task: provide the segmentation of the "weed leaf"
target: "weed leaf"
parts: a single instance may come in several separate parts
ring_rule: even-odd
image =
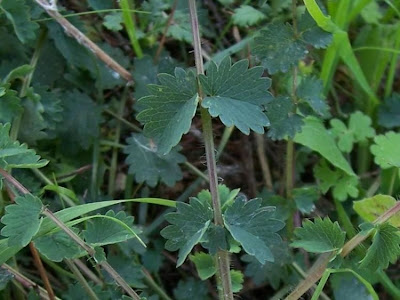
[[[62,231],[57,232],[52,234],[45,235],[34,239],[34,244],[41,254],[51,261],[60,262],[64,259],[70,259],[78,257],[85,253],[66,233]],[[72,228],[77,234],[78,230],[74,230],[74,228]]]
[[[287,72],[290,68],[298,63],[298,61],[304,58],[308,52],[306,44],[302,41],[294,37],[293,29],[289,24],[273,23],[267,26],[266,30],[262,30],[259,36],[255,38],[255,42],[253,48],[253,52],[261,61],[263,66],[267,69],[269,73],[274,74],[278,72]]]
[[[256,9],[248,5],[241,5],[240,7],[235,9],[232,17],[233,23],[237,25],[242,27],[251,26],[256,24],[262,20],[266,18],[266,17],[263,13]]]
[[[22,43],[26,43],[28,41],[35,40],[36,36],[35,32],[39,27],[37,23],[31,21],[30,15],[30,11],[29,7],[25,5],[25,0],[3,0],[0,4],[0,8],[5,14],[7,18],[12,24],[15,32],[18,38]]]
[[[270,127],[266,135],[273,140],[279,140],[285,138],[285,137],[292,138],[300,131],[303,124],[302,117],[299,115],[293,112],[294,108],[294,104],[290,98],[286,96],[279,96],[266,105],[266,113],[271,123]]]
[[[13,90],[9,89],[9,85],[5,85],[0,85],[0,122],[2,123],[6,123],[10,122],[23,111],[21,104],[21,100],[17,97],[17,92]]]
[[[192,72],[187,72],[180,68],[175,68],[175,76],[167,74],[160,74],[158,77],[161,84],[157,85],[152,84],[147,86],[152,94],[139,99],[139,105],[146,108],[138,114],[137,119],[144,124],[144,134],[148,137],[153,139],[159,152],[164,155],[170,152],[171,149],[178,144],[181,139],[182,135],[189,131],[192,119],[195,114],[198,102],[198,98],[196,86],[196,80]]]
[[[391,208],[397,203],[396,199],[391,196],[387,195],[375,195],[375,196],[357,201],[353,201],[353,208],[361,218],[368,222],[373,222],[376,218],[384,213]],[[400,227],[400,213],[398,213],[391,217],[387,222],[395,227]]]
[[[360,267],[370,269],[371,271],[375,271],[381,269],[386,269],[390,263],[395,263],[397,259],[400,254],[400,239],[399,230],[389,224],[385,223],[378,227],[373,237],[371,246],[368,249],[366,255],[361,262]]]
[[[1,233],[3,236],[8,237],[8,246],[26,246],[31,240],[34,235],[38,232],[41,221],[40,215],[43,207],[40,199],[30,194],[27,194],[23,196],[19,196],[15,198],[15,203],[5,207],[6,214],[2,217],[1,222],[6,226],[2,228]]]
[[[216,273],[215,260],[211,255],[203,252],[198,252],[193,255],[189,256],[190,260],[195,264],[197,272],[201,280],[205,280],[211,277]]]
[[[332,251],[340,249],[344,244],[345,236],[345,232],[341,230],[337,222],[332,222],[328,217],[323,219],[317,217],[313,222],[309,220],[305,220],[302,225],[302,227],[296,228],[294,232],[296,239],[290,246],[297,248],[302,248],[309,252],[316,253],[323,253]]]
[[[385,169],[393,167],[400,167],[400,134],[391,131],[383,135],[379,135],[374,138],[375,144],[370,147],[371,151],[375,158],[375,163],[379,165],[381,168]]]
[[[117,243],[125,241],[138,236],[132,232],[132,230],[127,229],[132,227],[134,219],[132,216],[129,216],[123,211],[118,212],[117,215],[114,211],[110,210],[105,214],[105,218],[100,216],[92,219],[87,223],[87,228],[82,232],[86,242],[93,245],[98,246]]]
[[[9,135],[11,125],[8,123],[4,125],[0,124],[0,167],[4,169],[17,168],[39,168],[44,166],[49,162],[40,158],[40,156],[36,155],[35,151],[28,148],[26,144],[21,144],[17,141],[12,140]]]
[[[346,173],[339,169],[332,170],[328,165],[324,159],[318,164],[314,167],[314,174],[315,178],[319,179],[319,186],[322,192],[326,194],[330,188],[332,192],[334,198],[340,201],[346,201],[349,195],[353,198],[357,197],[359,193],[358,187],[358,178],[355,176],[350,176]]]
[[[242,60],[231,65],[231,58],[226,56],[218,66],[213,62],[210,63],[205,75],[199,75],[200,80],[203,90],[207,95],[202,102],[202,107],[207,108],[211,116],[218,117],[226,127],[235,126],[242,132],[247,135],[250,133],[250,129],[258,133],[264,133],[264,127],[269,125],[269,120],[263,112],[263,106],[267,104],[272,98],[271,94],[267,91],[271,84],[270,78],[262,77],[263,71],[263,67],[255,67],[248,69],[249,65],[248,60]]]
[[[354,176],[355,174],[351,167],[338,148],[335,143],[332,136],[326,129],[320,120],[314,117],[310,116],[304,119],[304,124],[300,133],[297,133],[294,139],[295,142],[303,145],[319,153],[326,159],[335,166],[350,175]]]
[[[261,199],[255,199],[248,201],[244,197],[238,196],[232,206],[229,207],[224,214],[224,222],[226,227],[232,235],[235,240],[239,242],[247,253],[254,256],[262,265],[267,261],[274,261],[273,255],[269,247],[272,244],[279,243],[281,239],[277,232],[284,227],[284,223],[273,218],[274,211],[274,207],[261,207]]]
[[[168,226],[161,231],[162,236],[167,239],[165,246],[166,250],[173,251],[179,250],[179,254],[177,263],[177,267],[183,264],[187,256],[195,245],[200,242],[209,226],[213,216],[212,208],[208,202],[202,201],[196,198],[191,198],[190,203],[189,204],[181,202],[177,202],[177,212],[167,214],[166,219],[171,225]]]
[[[391,129],[400,126],[400,93],[395,93],[390,97],[388,98],[380,105],[378,115],[378,124],[386,128]]]
[[[296,91],[298,99],[299,97],[300,102],[304,102],[308,104],[316,114],[322,117],[325,117],[329,115],[329,107],[326,102],[324,98],[323,91],[323,84],[321,80],[314,77],[307,77],[302,80]]]

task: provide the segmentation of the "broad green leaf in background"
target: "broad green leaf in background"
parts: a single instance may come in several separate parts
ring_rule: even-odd
[[[107,260],[112,267],[116,270],[121,277],[125,279],[127,283],[133,287],[141,289],[145,288],[146,286],[143,281],[144,275],[142,270],[142,266],[135,261],[135,260],[130,257],[125,256],[120,253],[119,255],[108,253]],[[103,275],[105,278],[106,283],[110,284],[114,284],[114,280],[106,271],[102,270]],[[100,247],[96,247],[98,255],[99,260],[105,259],[101,253],[102,251]]]
[[[160,232],[163,237],[167,239],[165,246],[166,249],[170,251],[175,251],[179,249],[178,261],[177,262],[177,267],[183,264],[187,256],[195,245],[199,243],[208,228],[213,217],[213,212],[209,203],[192,197],[189,204],[181,202],[177,202],[177,212],[167,214],[165,218],[171,224],[165,228]]]
[[[122,13],[120,12],[114,12],[116,13],[111,13],[105,16],[104,19],[103,25],[108,29],[112,31],[119,31],[123,29],[123,25],[122,27],[123,22]]]
[[[24,142],[31,146],[36,145],[37,141],[45,139],[48,136],[45,132],[46,127],[46,123],[43,116],[44,109],[40,101],[40,96],[34,92],[32,88],[29,88],[27,92],[26,98],[22,100],[23,112],[21,119],[21,125],[18,134],[18,139],[22,142]]]
[[[92,77],[98,76],[98,70],[96,67],[96,62],[94,57],[92,53],[86,48],[77,41],[71,37],[67,36],[61,26],[55,22],[49,22],[45,24],[49,30],[49,35],[53,40],[56,48],[66,60],[69,66],[73,66],[79,70],[87,70],[91,73]]]
[[[40,156],[36,155],[35,151],[28,148],[26,144],[21,144],[17,141],[12,141],[9,135],[11,125],[8,123],[4,125],[0,124],[0,167],[4,169],[15,168],[39,168],[44,166],[49,162],[40,158]]]
[[[348,128],[346,126],[341,120],[337,119],[331,119],[330,123],[332,127],[332,132],[338,140],[338,146],[341,151],[348,153],[353,149],[353,145],[356,141],[358,143],[367,141],[367,139],[375,136],[375,129],[371,126],[372,122],[369,116],[368,116],[358,111],[351,114],[349,119]]]
[[[393,167],[400,168],[400,134],[391,131],[383,135],[379,135],[374,138],[375,144],[371,145],[370,149],[375,158],[375,163],[379,165],[381,168],[385,169]]]
[[[248,5],[241,5],[240,7],[235,9],[232,18],[234,24],[242,27],[251,26],[256,24],[262,20],[266,18],[266,16],[260,11]]]
[[[55,130],[57,126],[63,119],[63,114],[62,116],[63,108],[61,104],[60,94],[55,90],[51,90],[47,87],[41,86],[34,86],[34,92],[40,96],[40,103],[43,109],[42,115],[45,125],[45,131],[48,138],[54,138],[56,134],[55,135]]]
[[[274,261],[273,255],[269,247],[271,244],[280,243],[281,237],[276,233],[283,228],[285,224],[282,222],[272,217],[274,213],[274,207],[261,207],[261,199],[253,199],[249,201],[246,201],[245,197],[239,196],[232,205],[225,212],[223,216],[225,225],[235,240],[239,242],[247,253],[254,256],[262,265],[267,261]]]
[[[130,229],[133,225],[134,218],[128,215],[123,211],[121,211],[116,214],[113,210],[109,210],[103,218],[101,215],[97,218],[94,218],[87,222],[86,230],[82,231],[86,242],[93,245],[98,246],[117,243],[125,241],[131,238],[137,237],[137,235],[133,233],[131,229]]]
[[[158,77],[161,85],[148,85],[151,95],[139,99],[139,104],[146,108],[138,114],[137,119],[144,124],[144,134],[148,137],[154,139],[158,152],[165,155],[175,146],[178,144],[183,134],[187,133],[190,128],[192,119],[195,114],[198,102],[195,75],[191,72],[187,72],[180,68],[176,68],[174,76],[167,74],[160,74]]]
[[[37,23],[31,21],[30,12],[30,8],[26,5],[24,0],[2,0],[0,3],[0,8],[6,16],[9,21],[11,22],[15,32],[19,40],[23,43],[36,39],[35,31],[40,27]]]
[[[294,139],[295,142],[303,145],[319,153],[332,164],[336,167],[342,170],[348,174],[348,175],[355,176],[355,174],[351,167],[340,151],[336,145],[332,136],[326,129],[320,120],[314,117],[308,117],[304,119],[304,124],[300,133],[297,133]]]
[[[391,208],[397,203],[396,199],[391,196],[387,195],[383,195],[379,194],[369,198],[365,198],[361,200],[353,202],[353,208],[361,218],[368,222],[373,222],[378,217]],[[387,222],[393,226],[399,228],[400,226],[400,213],[398,213],[391,217]]]
[[[388,98],[380,105],[378,115],[378,124],[386,128],[391,129],[400,126],[400,93],[395,93],[390,97]]]
[[[303,102],[309,105],[313,111],[321,117],[325,117],[329,115],[329,107],[326,102],[323,93],[323,84],[321,80],[314,77],[306,77],[302,79],[302,80],[296,91],[296,94],[300,102]]]
[[[297,248],[302,248],[309,252],[316,253],[323,253],[338,250],[344,245],[345,237],[346,233],[342,231],[337,222],[333,222],[327,217],[323,219],[319,218],[315,218],[314,222],[307,220],[303,221],[302,227],[296,228],[294,232],[296,239],[290,246]]]
[[[13,118],[14,118],[22,112],[21,100],[17,97],[17,92],[13,90],[9,89],[9,85],[0,85],[0,123],[5,123],[12,122]]]
[[[340,201],[344,201],[350,196],[353,198],[357,197],[359,193],[358,187],[358,178],[355,176],[350,176],[346,173],[339,169],[332,170],[328,165],[324,159],[314,167],[314,174],[315,178],[319,180],[319,186],[322,192],[322,193],[326,194],[330,188],[332,192],[334,198]]]
[[[33,241],[35,246],[39,251],[43,255],[48,259],[56,262],[60,262],[64,259],[70,259],[78,257],[85,253],[66,233],[62,231],[58,231],[58,232],[42,236],[34,239]],[[78,230],[74,230],[74,228],[72,228],[77,234]]]
[[[247,254],[242,257],[243,261],[248,263],[245,270],[245,275],[251,277],[254,282],[257,286],[261,285],[267,281],[274,289],[278,289],[281,282],[286,282],[289,276],[288,267],[292,261],[292,257],[287,242],[281,242],[281,243],[269,245],[274,257],[274,262],[266,262],[262,264],[253,256],[247,255]]]
[[[367,23],[379,25],[379,20],[383,17],[383,13],[379,4],[375,1],[369,1],[369,3],[362,9],[361,14],[362,17],[366,22]]]
[[[112,9],[113,7],[113,1],[111,0],[88,0],[88,2],[89,6],[95,10],[99,10]]]
[[[272,74],[279,72],[287,72],[290,68],[298,63],[298,61],[304,58],[308,52],[306,44],[302,41],[294,37],[293,29],[289,24],[273,23],[268,25],[266,29],[261,31],[260,35],[255,38],[252,52],[261,60],[263,66]]]
[[[6,212],[0,221],[6,226],[1,229],[1,235],[8,237],[8,246],[26,246],[31,240],[34,235],[38,232],[41,221],[40,215],[43,208],[42,202],[36,197],[30,194],[27,194],[23,196],[19,196],[15,198],[15,204],[8,205],[5,209]]]
[[[192,37],[190,21],[188,17],[187,18],[187,13],[188,12],[183,9],[178,9],[175,11],[174,18],[174,22],[169,27],[167,32],[167,36],[177,40],[179,41],[183,41],[188,43],[192,43]]]
[[[357,279],[353,274],[343,273],[337,273],[330,276],[330,281],[333,289],[334,299],[341,299],[364,300],[379,300],[377,298],[373,298],[364,284]]]
[[[318,49],[322,48],[326,48],[332,41],[332,34],[328,32],[321,29],[316,23],[307,10],[301,17],[298,24],[299,32],[303,41],[309,44]]]
[[[292,194],[293,194],[293,198],[295,202],[297,207],[303,214],[307,214],[313,211],[315,208],[314,202],[316,202],[319,198],[319,194],[318,190],[314,187],[303,187],[301,188],[294,188]]]
[[[62,114],[63,122],[58,124],[57,130],[62,141],[62,145],[71,153],[77,153],[80,147],[81,148],[87,151],[98,136],[99,132],[98,127],[100,123],[101,109],[88,95],[77,90],[73,90],[63,94],[61,98],[63,110]],[[79,131],[75,129],[79,127]]]
[[[4,289],[7,285],[14,277],[15,276],[6,269],[2,268],[0,270],[0,291],[4,290]]]
[[[293,111],[295,107],[290,97],[284,96],[279,96],[266,105],[266,114],[271,123],[268,131],[267,136],[274,140],[278,140],[282,139],[286,137],[292,138],[300,131],[303,124],[302,117]]]
[[[268,91],[272,81],[268,78],[262,77],[263,71],[263,67],[255,67],[248,69],[249,65],[249,60],[242,60],[232,65],[229,55],[218,66],[212,61],[206,71],[206,75],[199,75],[200,82],[204,92],[207,96],[203,100],[201,104],[205,109],[206,107],[212,117],[219,117],[223,124],[228,127],[233,126],[237,127],[240,131],[247,135],[250,133],[250,129],[258,133],[264,133],[264,127],[269,125],[269,121],[267,117],[263,112],[263,106],[267,104],[272,99],[272,95]]]
[[[206,283],[192,277],[189,277],[189,278],[182,280],[179,281],[176,288],[173,291],[174,299],[179,300],[189,300],[187,299],[196,300],[209,300],[210,298],[208,295],[208,288],[206,284]]]
[[[197,272],[201,280],[205,280],[213,276],[216,272],[215,259],[209,254],[202,252],[198,252],[193,255],[189,256],[190,260],[195,264]]]
[[[379,225],[373,237],[371,246],[368,248],[366,256],[362,259],[360,267],[370,269],[371,271],[375,271],[379,269],[386,269],[390,263],[395,263],[400,254],[400,240],[399,229],[392,226],[389,224],[386,223]]]
[[[145,182],[151,187],[153,187],[160,181],[170,186],[172,186],[183,177],[179,164],[186,161],[185,157],[179,153],[177,148],[172,148],[170,152],[166,155],[161,155],[157,152],[157,148],[151,139],[147,138],[141,134],[134,134],[129,138],[127,140],[127,145],[124,151],[128,156],[125,161],[129,166],[128,174],[134,174],[136,182],[141,183]]]
[[[295,65],[309,53],[307,46],[310,44],[317,48],[324,48],[328,46],[332,39],[332,35],[318,27],[308,13],[303,15],[299,22],[299,30],[296,34],[293,29],[289,24],[277,23],[272,23],[268,25],[266,29],[261,31],[260,35],[255,38],[255,42],[253,46],[253,52],[261,61],[263,66],[272,74],[279,72],[287,72],[291,67]]]

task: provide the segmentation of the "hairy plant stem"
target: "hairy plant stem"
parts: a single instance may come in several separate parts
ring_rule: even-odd
[[[319,256],[317,260],[311,268],[306,278],[301,282],[298,285],[295,289],[286,299],[289,300],[297,300],[306,292],[322,277],[329,262],[336,256],[337,252],[333,251],[334,252],[325,253]],[[341,257],[345,257],[353,250],[365,240],[369,237],[370,234],[363,234],[359,233],[356,235],[344,245],[340,254]],[[382,224],[387,221],[393,216],[400,212],[400,202],[397,202],[393,207],[389,209],[375,220],[373,224],[377,225]],[[370,233],[373,231],[371,229]]]
[[[95,256],[96,253],[94,248],[89,245],[83,240],[73,231],[65,224],[52,212],[47,208],[43,206],[42,214],[47,217],[52,221],[62,230],[78,245],[83,249],[96,261]],[[136,300],[142,299],[139,296],[129,285],[112,267],[107,261],[101,261],[97,263],[122,287],[122,288],[129,296]],[[0,168],[0,174],[22,194],[26,194],[31,193],[11,175],[4,170]]]
[[[209,182],[214,214],[214,223],[220,226],[224,226],[221,207],[218,190],[218,182],[216,166],[215,150],[213,136],[211,116],[206,109],[201,108],[201,115],[206,156]],[[233,300],[233,295],[230,271],[230,266],[229,253],[226,251],[219,250],[216,255],[217,277],[217,281],[221,285],[218,290],[220,300]],[[195,0],[189,0],[190,15],[192,30],[194,51],[197,74],[204,74],[204,69],[201,46],[199,27]],[[202,100],[202,93],[200,84],[198,89],[200,100]]]

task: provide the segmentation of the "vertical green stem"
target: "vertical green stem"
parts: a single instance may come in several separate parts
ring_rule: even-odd
[[[201,115],[204,139],[210,190],[213,205],[214,215],[214,221],[216,225],[224,226],[221,207],[218,190],[218,182],[216,166],[215,151],[213,136],[211,117],[206,109],[201,108]],[[230,274],[230,268],[229,253],[225,251],[219,250],[216,255],[217,277],[222,286],[219,293],[220,300],[233,300],[233,295]],[[201,46],[196,4],[195,0],[189,0],[190,17],[192,28],[194,52],[197,72],[199,74],[204,74],[204,69],[201,51]],[[199,93],[200,101],[202,98],[202,93],[199,86]]]
[[[136,28],[134,20],[132,14],[130,5],[129,0],[120,0],[120,7],[122,8],[123,12],[123,18],[126,29],[133,48],[138,58],[139,58],[143,57],[143,53],[140,45],[137,38],[136,33]]]
[[[112,197],[114,196],[115,188],[115,182],[117,170],[118,155],[119,149],[115,147],[114,147],[112,151],[111,164],[109,172],[108,193],[108,195]],[[129,86],[126,86],[123,94],[118,113],[118,116],[122,117],[122,116],[125,106],[127,98],[127,94],[129,90]],[[118,122],[116,127],[114,141],[115,143],[119,143],[121,132],[121,124],[122,123]]]

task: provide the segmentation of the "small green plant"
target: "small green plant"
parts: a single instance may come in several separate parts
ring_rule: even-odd
[[[153,0],[136,3],[132,0],[110,1],[64,1],[65,8],[46,0],[0,0],[0,134],[0,206],[1,210],[0,269],[0,294],[5,299],[133,299],[164,300],[209,299],[232,300],[237,296],[250,299],[301,299],[309,290],[311,299],[378,299],[388,295],[394,299],[400,298],[399,280],[393,275],[400,252],[400,204],[395,198],[400,189],[399,104],[397,65],[400,43],[400,4],[392,1],[295,1],[183,1]]]

